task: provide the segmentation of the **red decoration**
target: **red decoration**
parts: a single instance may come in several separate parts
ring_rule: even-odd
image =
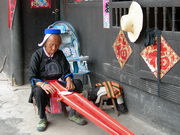
[[[51,0],[31,0],[31,8],[51,8]]]
[[[58,81],[48,80],[49,84],[55,89],[61,101],[73,108],[79,113],[86,117],[86,118],[90,120],[102,128],[110,134],[113,135],[135,135],[135,134],[125,127],[112,117],[111,116],[107,114],[98,107],[91,102],[81,94],[74,92],[75,93],[68,92],[68,89],[67,89],[61,85]]]
[[[159,60],[161,60],[160,64],[161,63],[160,68],[161,70],[160,75],[161,79],[174,65],[178,62],[180,58],[170,46],[162,36],[161,37],[161,59]],[[156,78],[157,76],[157,43],[154,44],[145,48],[140,54],[148,66],[155,76]]]
[[[8,27],[11,28],[12,28],[13,20],[16,6],[17,0],[8,0]]]
[[[113,47],[114,51],[119,63],[120,63],[120,67],[123,68],[125,63],[126,63],[132,52],[132,50],[129,44],[126,39],[126,38],[122,30],[121,29],[113,45]]]

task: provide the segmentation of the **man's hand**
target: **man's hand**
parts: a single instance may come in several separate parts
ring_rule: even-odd
[[[46,83],[42,86],[41,87],[47,94],[51,93],[52,94],[57,91],[49,84],[46,84]]]
[[[49,84],[44,83],[46,82],[37,82],[36,85],[42,88],[47,94],[52,93],[52,94],[57,91]]]
[[[66,82],[66,87],[69,91],[70,89],[73,90],[75,89],[75,87],[72,81],[71,77],[67,77],[66,80],[67,84]]]

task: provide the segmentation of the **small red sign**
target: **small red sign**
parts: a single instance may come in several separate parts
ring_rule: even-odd
[[[11,28],[12,28],[13,20],[16,6],[17,0],[8,0],[8,27]]]
[[[31,8],[51,8],[51,0],[30,0],[31,4]]]
[[[129,58],[132,53],[132,51],[131,47],[127,41],[125,36],[122,30],[121,29],[117,37],[116,38],[115,43],[114,41],[113,47],[116,57],[119,63],[121,68],[123,68],[125,64]]]

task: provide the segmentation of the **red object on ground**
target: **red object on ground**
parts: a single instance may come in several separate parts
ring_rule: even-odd
[[[57,92],[56,92],[52,94],[50,94],[50,107],[49,105],[47,106],[46,107],[46,112],[49,113],[61,113],[62,111],[62,107],[60,101],[56,100],[59,98],[59,94],[58,96]]]
[[[48,81],[57,91],[61,101],[62,101],[74,109],[87,118],[102,128],[108,132],[113,135],[136,135],[113,118],[107,114],[88,100],[85,97],[78,93],[67,94],[63,94],[63,92],[67,92],[67,89],[60,84],[59,83],[59,82],[54,80],[52,81]]]

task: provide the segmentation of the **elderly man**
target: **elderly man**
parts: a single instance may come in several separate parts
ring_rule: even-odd
[[[59,48],[62,41],[60,35],[60,30],[56,29],[46,29],[45,32],[45,36],[43,40],[39,45],[39,46],[43,46],[37,50],[33,53],[30,61],[29,70],[29,78],[32,85],[32,91],[30,97],[29,102],[32,103],[32,98],[35,97],[36,105],[38,109],[38,112],[40,119],[36,127],[38,131],[42,131],[46,130],[48,122],[47,121],[47,117],[45,111],[45,107],[50,104],[49,103],[49,94],[55,92],[55,89],[49,84],[42,81],[49,80],[58,80],[62,81],[65,85],[66,88],[70,90],[70,89],[75,91],[76,92],[81,93],[82,91],[82,83],[81,81],[76,79],[72,79],[73,75],[70,71],[70,66],[63,53]],[[84,119],[79,117],[76,115],[76,111],[72,109],[70,109],[69,116],[68,115],[69,120],[73,121],[80,125],[84,125],[87,123]]]

